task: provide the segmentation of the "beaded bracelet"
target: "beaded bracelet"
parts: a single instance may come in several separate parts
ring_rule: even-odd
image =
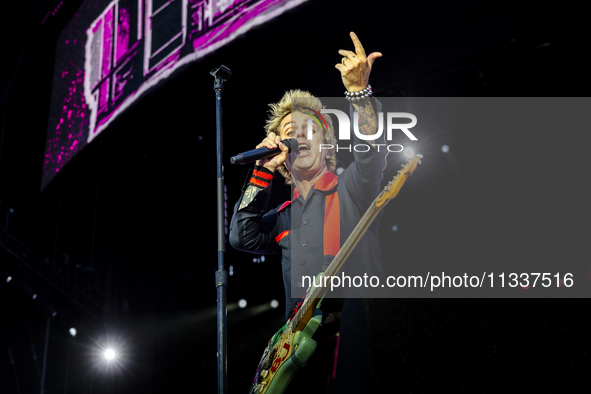
[[[360,91],[354,92],[345,91],[345,98],[349,101],[353,102],[362,100],[366,98],[369,98],[372,94],[372,89],[371,85],[368,84],[367,88],[364,89]]]

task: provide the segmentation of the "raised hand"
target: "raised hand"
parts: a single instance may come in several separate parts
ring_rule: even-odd
[[[340,71],[342,80],[344,85],[348,91],[353,92],[361,91],[367,87],[370,73],[375,60],[383,55],[379,52],[372,52],[368,57],[361,43],[355,33],[351,32],[350,35],[354,45],[355,51],[343,50],[339,50],[338,53],[343,56],[340,63],[334,66]]]

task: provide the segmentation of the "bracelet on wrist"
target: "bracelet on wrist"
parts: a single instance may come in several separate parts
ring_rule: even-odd
[[[364,89],[360,91],[354,92],[345,91],[345,97],[348,101],[353,102],[360,101],[366,98],[369,98],[372,94],[372,88],[370,84],[368,84],[368,86]]]

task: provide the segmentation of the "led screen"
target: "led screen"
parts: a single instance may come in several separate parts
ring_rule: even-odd
[[[307,0],[86,0],[58,37],[47,141],[43,165],[42,188],[85,146],[109,126],[116,117],[152,87],[169,76],[182,65],[195,61],[214,51],[255,26],[259,25],[302,3]]]

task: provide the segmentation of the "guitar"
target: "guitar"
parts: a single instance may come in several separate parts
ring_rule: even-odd
[[[347,259],[362,237],[385,205],[397,195],[405,181],[415,170],[420,163],[421,155],[415,155],[404,164],[403,168],[375,199],[349,236],[346,241],[325,271],[320,273],[313,282],[286,323],[270,340],[259,363],[249,394],[274,394],[283,393],[296,372],[305,365],[315,351],[317,344],[312,337],[322,322],[322,313],[318,307],[328,288],[314,286],[315,283],[330,283],[330,277],[338,274]],[[325,281],[322,277],[329,277]]]

